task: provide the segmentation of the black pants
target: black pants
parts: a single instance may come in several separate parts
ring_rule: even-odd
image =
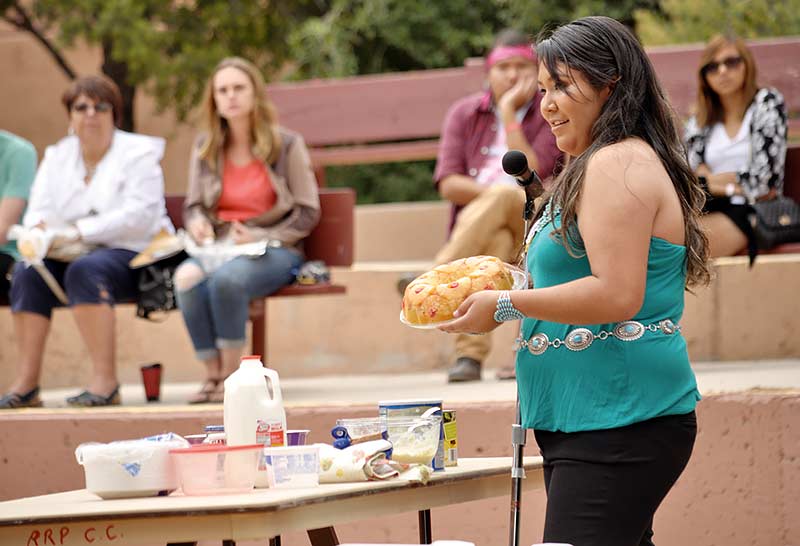
[[[652,516],[685,467],[691,455],[697,429],[695,412],[683,415],[662,417],[615,429],[571,433],[535,431],[535,437],[544,458],[544,477],[547,496],[544,542],[557,542],[580,546],[652,546]]]

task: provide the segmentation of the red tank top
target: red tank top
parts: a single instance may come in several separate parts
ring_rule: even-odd
[[[262,214],[268,211],[274,206],[276,199],[275,192],[267,170],[263,163],[256,159],[243,166],[237,166],[230,161],[226,159],[223,166],[222,190],[217,207],[217,215],[221,221],[244,221]]]

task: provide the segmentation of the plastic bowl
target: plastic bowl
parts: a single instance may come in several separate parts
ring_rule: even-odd
[[[208,495],[246,493],[252,491],[255,483],[258,460],[264,446],[258,444],[241,446],[230,446],[205,444],[183,449],[172,449],[170,453],[178,473],[181,487],[185,495]]]
[[[392,459],[399,462],[431,465],[439,447],[440,442],[441,416],[436,415],[428,417],[386,417],[388,437],[393,444]]]
[[[151,496],[177,489],[179,485],[179,480],[170,454],[172,450],[188,447],[188,442],[182,437],[170,433],[143,439],[120,441],[106,444],[94,443],[85,443],[78,446],[75,453],[78,463],[84,466],[86,489],[104,499]]]

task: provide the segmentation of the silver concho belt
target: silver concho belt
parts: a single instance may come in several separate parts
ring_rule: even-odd
[[[535,334],[526,340],[519,336],[515,341],[514,350],[518,351],[525,347],[532,355],[541,355],[550,347],[556,349],[563,346],[572,351],[581,351],[589,347],[596,340],[605,340],[610,336],[623,341],[632,341],[637,340],[643,336],[646,330],[653,332],[660,332],[666,335],[673,335],[681,330],[680,325],[673,323],[669,318],[652,324],[645,325],[637,321],[626,321],[618,323],[610,330],[604,330],[595,334],[587,328],[577,328],[570,331],[564,339],[557,339],[550,340],[546,334],[542,333]]]

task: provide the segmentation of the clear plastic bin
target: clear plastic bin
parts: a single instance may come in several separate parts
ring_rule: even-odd
[[[181,488],[186,495],[206,495],[248,493],[254,489],[258,459],[264,446],[258,444],[241,446],[210,445],[205,444],[183,449],[170,449],[170,454],[174,461],[180,480]]]
[[[386,430],[386,420],[379,417],[362,418],[338,419],[335,425],[343,427],[347,430],[349,437],[353,440],[364,438],[370,436],[375,436],[375,440],[379,438],[381,432]]]
[[[309,446],[299,446],[264,448],[263,453],[264,460],[267,470],[268,479],[270,488],[288,488],[315,487],[319,485],[320,464],[319,457],[319,446],[313,445]]]

